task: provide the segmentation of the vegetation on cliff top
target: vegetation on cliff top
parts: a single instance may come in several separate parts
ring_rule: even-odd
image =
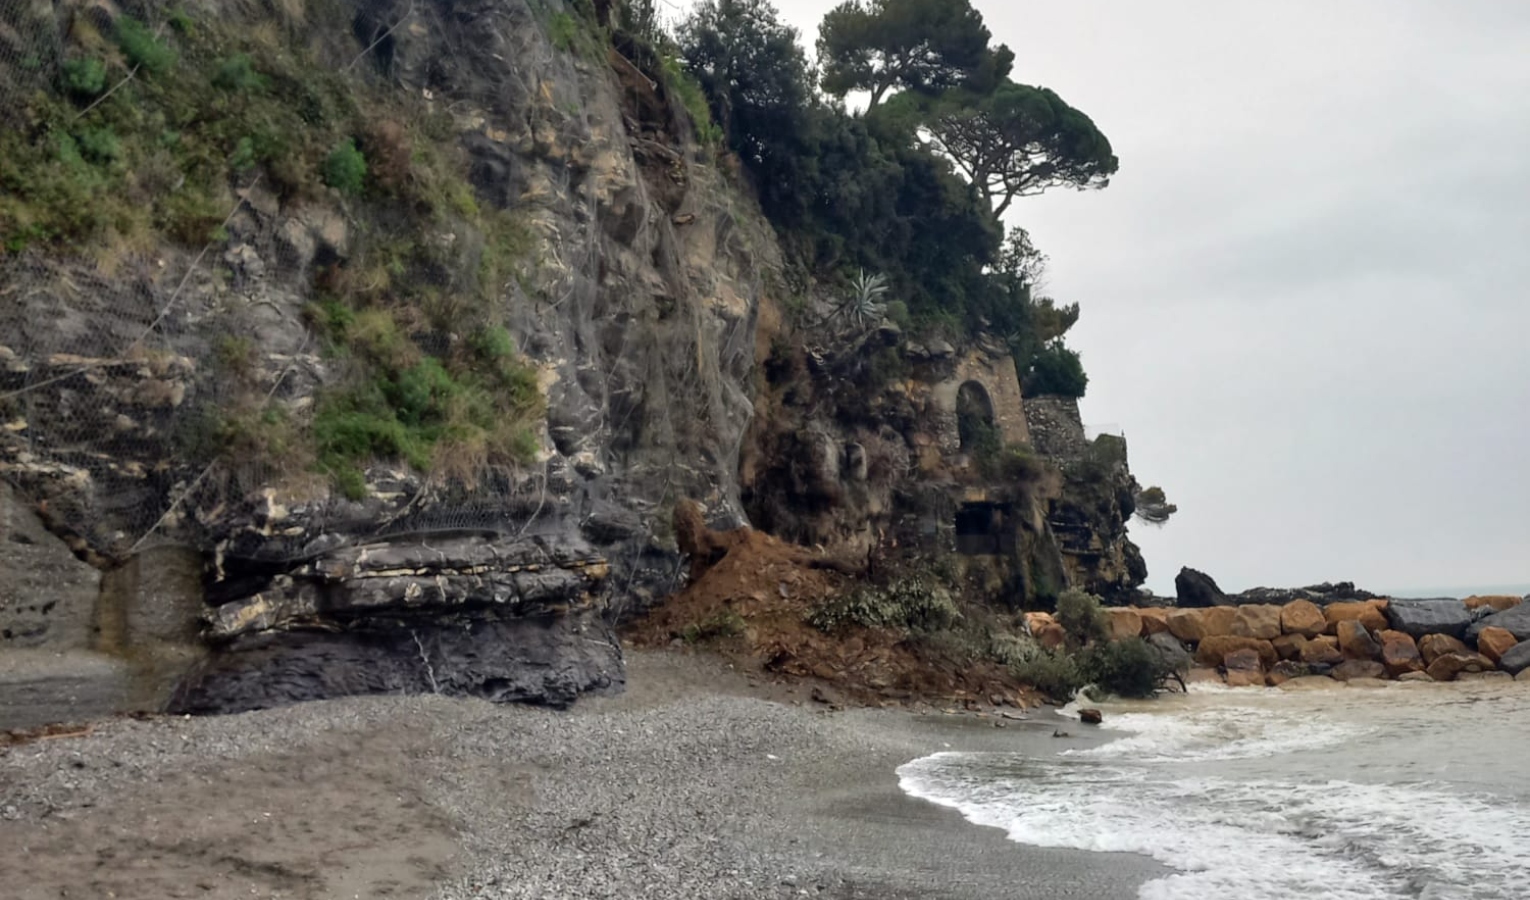
[[[827,14],[819,43],[822,72],[812,70],[794,32],[766,0],[703,0],[680,25],[673,39],[688,70],[699,81],[729,148],[749,172],[763,207],[795,262],[829,281],[849,281],[858,270],[884,274],[913,326],[964,335],[983,330],[1008,338],[1029,391],[1081,396],[1088,382],[1076,355],[1061,340],[1078,315],[1077,307],[1060,307],[1037,293],[1045,259],[1020,229],[1005,240],[1000,218],[1015,198],[1059,187],[1102,188],[1118,165],[1108,141],[1089,119],[1050,90],[1010,81],[1013,54],[1004,46],[990,47],[990,32],[967,0],[849,0]],[[869,110],[854,115],[839,101],[850,91],[870,92]]]

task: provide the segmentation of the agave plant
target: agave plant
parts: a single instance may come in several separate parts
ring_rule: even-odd
[[[861,269],[851,283],[851,294],[838,310],[858,327],[865,328],[881,319],[885,311],[885,305],[878,299],[887,293],[888,288],[886,276],[882,274],[870,275]]]

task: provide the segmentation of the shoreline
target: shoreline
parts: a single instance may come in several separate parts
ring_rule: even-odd
[[[222,898],[372,896],[440,899],[592,896],[910,898],[1060,897],[1135,898],[1142,882],[1168,871],[1145,857],[1035,848],[1009,841],[1000,830],[970,824],[956,811],[904,795],[895,771],[900,764],[942,750],[1055,753],[1054,727],[1074,732],[1068,746],[1102,743],[1113,736],[1082,733],[1076,723],[1034,709],[1025,722],[872,708],[835,711],[809,700],[810,686],[760,683],[710,656],[631,651],[629,690],[621,696],[585,698],[569,713],[426,696],[353,698],[224,717],[100,721],[91,734],[0,749],[0,870],[26,873],[18,898],[96,895]]]

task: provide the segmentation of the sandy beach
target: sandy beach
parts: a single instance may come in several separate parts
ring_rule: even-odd
[[[808,699],[810,688],[757,683],[710,657],[638,652],[630,658],[630,689],[620,696],[588,699],[564,713],[431,696],[355,698],[219,718],[104,721],[85,736],[48,739],[0,750],[0,864],[6,896],[21,898],[489,898],[536,897],[1133,898],[1141,882],[1162,870],[1146,858],[1027,848],[899,791],[895,768],[939,749],[1055,752],[1054,728],[1080,729],[1037,710],[1024,722],[895,710],[833,709]],[[1062,739],[1082,747],[1090,736]]]

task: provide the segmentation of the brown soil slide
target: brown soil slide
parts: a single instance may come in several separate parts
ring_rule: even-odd
[[[691,560],[691,582],[628,629],[627,637],[636,646],[663,647],[678,639],[699,641],[748,668],[790,676],[822,679],[850,700],[866,703],[916,700],[970,702],[1021,701],[1021,687],[1003,667],[990,663],[973,664],[941,649],[938,641],[914,639],[887,629],[852,628],[838,635],[826,635],[805,621],[815,607],[856,588],[865,566],[824,557],[747,527],[721,533],[705,527],[699,506],[687,500],[675,506],[675,531],[680,548]]]

